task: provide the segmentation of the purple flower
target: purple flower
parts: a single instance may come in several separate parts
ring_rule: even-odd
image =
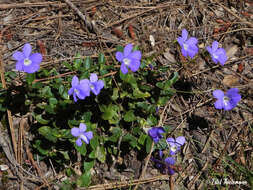
[[[117,53],[116,51],[116,59],[123,64],[121,64],[121,70],[123,74],[126,74],[128,72],[128,68],[134,72],[136,72],[140,66],[141,54],[141,52],[139,51],[135,51],[131,52],[133,48],[133,45],[131,44],[127,44],[124,49],[124,51],[123,53],[118,51]]]
[[[165,174],[166,173],[170,173],[168,174],[172,175],[176,172],[170,167],[173,165],[175,165],[176,161],[174,157],[168,157],[164,159],[164,162],[163,159],[163,153],[160,149],[159,152],[159,159],[153,158],[150,159],[155,162],[155,167],[159,169],[161,173]]]
[[[217,41],[215,41],[212,43],[212,47],[209,46],[206,48],[208,52],[209,52],[211,56],[213,61],[217,64],[219,61],[222,66],[223,66],[227,60],[228,59],[226,55],[226,51],[222,48],[218,48],[219,44]]]
[[[224,92],[220,90],[214,90],[213,92],[213,96],[218,99],[217,100],[214,105],[216,109],[220,109],[229,110],[233,109],[241,99],[241,95],[237,92],[239,91],[238,88],[230,88],[224,96]]]
[[[91,95],[86,92],[88,92],[90,87],[88,85],[84,80],[81,80],[79,83],[79,80],[77,76],[73,76],[72,81],[72,87],[68,90],[68,94],[71,95],[73,94],[74,101],[77,102],[77,96],[80,99],[85,99],[85,97]]]
[[[152,138],[155,143],[158,143],[161,138],[163,137],[162,134],[163,133],[166,131],[161,127],[154,127],[148,131],[149,136]]]
[[[21,71],[23,71],[29,73],[33,73],[39,70],[41,61],[42,61],[42,55],[39,53],[35,53],[31,54],[32,50],[32,48],[30,44],[28,43],[26,43],[23,48],[23,52],[17,51],[13,54],[13,58],[16,60],[17,60],[16,66],[16,70]]]
[[[198,51],[198,47],[197,46],[198,40],[196,38],[192,37],[190,37],[187,41],[188,33],[186,29],[183,29],[182,32],[182,37],[177,38],[177,40],[181,47],[181,49],[183,56],[187,57],[188,54],[192,59]]]
[[[181,136],[177,137],[176,139],[172,138],[167,138],[167,141],[170,146],[170,154],[172,155],[176,154],[176,152],[180,150],[180,147],[184,144],[186,140],[185,141],[185,137]]]
[[[90,95],[90,91],[91,91],[96,95],[97,95],[101,92],[100,91],[104,86],[104,81],[100,80],[98,80],[97,74],[93,73],[90,76],[90,80],[86,79],[82,80],[82,82],[86,84],[86,85],[90,87],[86,90],[86,92],[88,95],[88,96]]]
[[[87,144],[89,144],[89,141],[93,138],[93,134],[92,131],[90,131],[86,132],[87,127],[86,126],[85,124],[81,123],[80,122],[79,128],[74,127],[74,128],[71,129],[71,133],[74,137],[78,137],[78,139],[76,141],[77,146],[82,146],[82,140]]]
[[[166,159],[164,160],[166,164],[168,171],[169,174],[172,175],[176,172],[169,166],[174,165],[175,165],[176,161],[174,157],[166,157],[168,158],[164,158]]]

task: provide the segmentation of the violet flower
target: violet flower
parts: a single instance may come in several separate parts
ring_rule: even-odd
[[[124,49],[123,53],[118,51],[117,53],[116,51],[116,59],[123,64],[121,64],[121,70],[123,74],[124,74],[128,73],[128,69],[129,67],[131,71],[136,72],[139,68],[140,67],[141,53],[140,51],[133,51],[132,53],[133,45],[131,44],[127,44]]]
[[[77,146],[82,146],[82,141],[83,141],[87,144],[89,144],[89,142],[93,137],[93,132],[91,131],[86,132],[87,127],[86,126],[85,124],[81,123],[80,122],[79,128],[74,127],[74,128],[71,129],[71,133],[74,137],[78,137],[78,139],[76,141]]]
[[[180,150],[180,147],[184,144],[186,140],[185,141],[185,137],[181,136],[177,137],[176,139],[172,138],[167,138],[167,141],[170,146],[170,154],[172,155],[176,154],[176,152]]]
[[[170,167],[173,165],[175,165],[176,161],[174,157],[168,157],[163,160],[163,153],[160,149],[159,151],[159,159],[153,158],[150,159],[153,161],[154,161],[155,165],[156,168],[159,169],[162,174],[166,174],[167,173],[171,175],[172,175],[176,172]]]
[[[41,61],[42,61],[42,55],[39,53],[35,53],[31,54],[32,50],[32,48],[30,44],[28,43],[26,43],[23,48],[23,52],[17,51],[13,54],[13,58],[16,60],[17,60],[16,66],[16,70],[21,71],[23,71],[29,73],[33,73],[39,70]]]
[[[88,84],[83,80],[82,79],[79,83],[79,80],[77,76],[73,76],[72,81],[72,87],[68,90],[68,94],[71,95],[73,94],[74,101],[77,102],[77,96],[80,99],[85,99],[87,95],[88,97],[90,94],[86,92],[88,92],[90,88]]]
[[[186,29],[183,29],[182,32],[182,37],[178,37],[177,40],[181,47],[181,49],[183,56],[187,57],[188,54],[192,59],[195,55],[196,55],[198,51],[198,47],[197,46],[198,40],[196,38],[192,37],[190,37],[187,41],[188,33]]]
[[[149,136],[152,138],[155,143],[158,143],[161,138],[163,138],[162,133],[166,132],[165,131],[162,127],[155,127],[151,128],[148,132]]]
[[[215,40],[212,44],[212,47],[209,46],[206,48],[208,52],[209,52],[211,56],[213,61],[217,64],[219,61],[222,66],[223,66],[227,60],[228,59],[226,55],[226,51],[222,48],[217,48],[219,47],[219,43],[216,41]]]
[[[82,80],[82,84],[83,83],[89,86],[88,90],[87,88],[86,91],[86,95],[87,93],[89,97],[90,94],[90,90],[91,91],[96,95],[97,95],[101,92],[100,91],[104,86],[104,81],[102,80],[98,80],[97,74],[93,73],[91,74],[90,75],[90,80],[86,79]]]
[[[213,96],[218,99],[217,100],[214,104],[215,108],[218,109],[230,110],[234,108],[238,103],[241,99],[241,95],[237,92],[239,91],[238,88],[232,88],[228,90],[224,96],[224,92],[220,90],[214,90],[213,92]]]

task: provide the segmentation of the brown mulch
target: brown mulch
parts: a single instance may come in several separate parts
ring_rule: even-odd
[[[41,67],[54,67],[63,74],[69,72],[64,69],[61,63],[65,61],[72,62],[78,52],[83,56],[90,56],[96,59],[99,52],[103,52],[107,56],[114,56],[116,46],[131,43],[138,45],[143,53],[144,58],[155,56],[156,63],[169,69],[163,79],[168,79],[174,71],[179,71],[180,79],[174,86],[178,91],[190,91],[194,93],[177,93],[168,103],[166,109],[160,108],[160,113],[164,112],[162,124],[172,126],[174,135],[183,134],[188,139],[181,156],[182,169],[168,181],[168,176],[160,175],[150,161],[143,179],[138,180],[145,162],[137,159],[138,155],[134,152],[121,158],[128,170],[120,172],[106,165],[97,164],[94,169],[93,185],[117,182],[100,188],[120,188],[129,184],[125,181],[132,180],[134,184],[140,184],[138,189],[193,189],[214,188],[207,179],[215,179],[215,173],[226,173],[230,180],[238,180],[238,173],[225,165],[225,159],[228,155],[237,163],[253,171],[252,156],[253,87],[253,3],[249,0],[229,0],[221,3],[217,0],[180,0],[176,1],[166,0],[118,0],[114,1],[76,0],[49,1],[45,0],[11,0],[0,0],[0,53],[5,71],[15,71],[15,63],[12,59],[12,54],[28,42],[38,51],[43,54],[44,59]],[[1,181],[0,188],[5,189],[16,189],[21,186],[25,189],[57,188],[54,184],[63,181],[65,175],[53,171],[53,167],[43,163],[32,162],[29,158],[30,151],[27,146],[22,152],[25,156],[15,160],[13,151],[3,148],[4,154],[0,154],[0,164],[5,164],[9,166],[7,178],[0,170]],[[182,28],[186,28],[191,36],[195,36],[199,41],[200,52],[204,52],[205,48],[216,40],[226,49],[229,59],[224,67],[214,64],[208,57],[201,55],[196,58],[196,63],[184,64],[185,60],[180,54],[180,50],[175,43],[176,38],[181,34]],[[211,93],[213,89],[221,89],[226,90],[232,87],[239,88],[242,99],[239,106],[229,112],[218,111],[213,107],[214,100]],[[27,142],[30,135],[25,135],[27,128],[21,125],[21,114],[13,116],[15,130]],[[25,172],[18,165],[28,161],[31,170]],[[250,188],[249,184],[242,186],[228,186],[237,189],[245,189]],[[8,133],[1,127],[1,136],[9,137]],[[155,45],[151,45],[150,36],[155,39]],[[69,2],[73,3],[78,9],[73,9]],[[11,141],[6,138],[4,143]],[[93,188],[98,190],[100,185]],[[109,64],[117,64],[115,61]],[[78,174],[79,168],[75,168]]]

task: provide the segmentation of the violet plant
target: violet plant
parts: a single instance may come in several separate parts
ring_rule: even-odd
[[[82,155],[89,166],[85,167],[85,172],[81,177],[87,179],[90,175],[90,170],[94,165],[96,160],[105,163],[107,154],[113,154],[118,155],[114,148],[122,136],[122,142],[129,142],[129,147],[138,149],[142,148],[146,148],[146,152],[152,151],[150,148],[153,140],[159,156],[151,158],[159,170],[163,173],[167,173],[173,175],[175,172],[172,166],[176,164],[177,156],[186,142],[185,136],[180,136],[176,138],[170,137],[166,139],[167,131],[162,127],[153,127],[147,133],[143,133],[143,129],[147,126],[156,126],[159,113],[157,109],[160,106],[164,106],[174,93],[171,89],[172,85],[178,80],[178,73],[174,72],[174,77],[170,80],[159,82],[155,77],[151,80],[147,80],[148,72],[144,70],[145,66],[145,60],[141,63],[142,55],[141,51],[135,49],[133,44],[127,44],[122,51],[117,51],[115,55],[117,60],[121,63],[120,70],[111,65],[106,64],[105,56],[99,53],[98,64],[93,64],[90,57],[83,60],[79,58],[75,60],[73,65],[65,62],[61,64],[76,74],[65,78],[58,78],[53,80],[48,84],[41,83],[39,82],[32,84],[34,78],[28,78],[34,92],[26,95],[32,97],[37,93],[37,95],[43,103],[36,104],[36,112],[34,116],[39,125],[38,130],[39,134],[44,137],[48,141],[52,142],[46,151],[40,147],[43,142],[38,138],[34,146],[43,156],[52,152],[58,143],[66,143],[69,147],[69,141],[72,145],[76,144],[75,148]],[[17,61],[16,66],[16,70],[28,73],[34,73],[39,70],[42,59],[42,55],[38,53],[31,54],[32,50],[31,45],[27,43],[24,46],[22,52],[18,51],[13,54],[13,58]],[[238,88],[232,88],[225,93],[220,90],[213,91],[213,95],[217,100],[214,104],[216,109],[232,110],[241,99]],[[198,52],[198,40],[194,37],[188,37],[187,29],[183,29],[182,36],[176,39],[181,47],[183,56],[193,58]],[[223,66],[227,60],[225,49],[218,48],[218,42],[214,41],[211,47],[206,48],[215,63],[219,63]],[[55,69],[48,71],[38,72],[38,77],[43,77],[58,76],[61,74]],[[56,150],[60,154],[70,161],[69,150]],[[117,74],[115,78],[107,77],[113,69]],[[149,72],[155,72],[149,60],[146,67],[150,67]],[[62,113],[65,115],[59,119],[58,112]],[[105,146],[113,143],[115,144],[113,148]],[[63,120],[67,127],[59,125]],[[84,186],[88,186],[91,180],[87,180]],[[126,129],[129,124],[134,127]],[[155,85],[148,82],[155,81]],[[142,68],[141,72],[135,73]],[[91,96],[91,91],[95,96]],[[106,133],[107,136],[101,136]],[[73,127],[79,125],[79,127]]]

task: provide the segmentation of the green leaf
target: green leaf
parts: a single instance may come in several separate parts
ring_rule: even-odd
[[[116,47],[116,51],[124,52],[122,51],[124,51],[124,47],[122,46],[117,45]]]
[[[78,58],[74,59],[74,64],[73,65],[76,70],[80,70],[82,62],[83,61],[79,58],[81,57],[80,53],[77,53],[75,57],[76,57]]]
[[[90,67],[92,63],[92,59],[90,57],[86,57],[84,60],[84,69],[86,70],[90,69]]]
[[[35,73],[30,73],[32,74],[27,73],[26,80],[30,86],[35,79]]]
[[[118,99],[119,95],[118,94],[118,90],[119,92],[118,88],[113,88],[113,95],[111,97],[112,100],[114,101]]]
[[[81,118],[85,123],[90,121],[92,114],[92,112],[88,111],[89,112],[84,112],[84,113]]]
[[[121,128],[117,127],[111,127],[110,130],[112,132],[112,136],[109,137],[108,140],[113,142],[117,142],[122,133],[122,132]]]
[[[133,92],[133,96],[138,99],[139,98],[145,98],[150,97],[150,94],[147,92],[144,93],[142,92],[137,88],[135,88]]]
[[[64,159],[69,160],[70,160],[70,158],[68,154],[68,151],[57,151],[59,152],[63,155]]]
[[[120,119],[118,114],[119,108],[118,106],[111,104],[109,106],[103,105],[99,106],[101,112],[103,112],[102,117],[104,120],[108,120],[110,124],[115,124],[119,122],[119,118]]]
[[[88,172],[86,172],[80,176],[80,177],[77,181],[77,185],[80,187],[88,187],[90,185],[91,181],[91,174],[89,170]]]
[[[90,171],[90,169],[94,167],[95,163],[94,159],[93,161],[87,162],[85,161],[83,165],[85,173],[86,172]]]
[[[150,138],[146,138],[146,152],[149,153],[151,151],[152,143],[153,142],[151,138],[149,137]]]
[[[90,144],[93,150],[96,150],[99,144],[98,138],[99,137],[95,136],[90,140]]]
[[[44,98],[48,98],[53,97],[53,94],[50,87],[48,86],[46,86],[40,90],[42,98],[43,97]]]
[[[98,59],[98,63],[101,64],[105,64],[106,60],[105,61],[105,57],[103,53],[99,53]]]
[[[52,105],[56,105],[58,102],[59,101],[55,98],[49,98],[49,104]]]
[[[52,133],[52,129],[48,126],[42,126],[44,127],[40,127],[38,130],[39,134],[40,134],[46,138],[46,139],[55,143],[57,142],[57,137],[55,137]]]
[[[83,141],[82,146],[78,147],[80,146],[77,146],[75,142],[75,145],[74,145],[77,151],[83,156],[85,156],[87,152],[86,145]]]
[[[155,117],[151,114],[150,114],[147,119],[147,122],[148,126],[153,126],[157,125],[158,122],[157,121],[156,117]]]
[[[62,64],[71,71],[73,70],[72,66],[68,63],[64,61]]]
[[[43,119],[41,113],[40,115],[36,115],[36,117],[35,117],[38,122],[42,124],[47,124],[51,121]]]
[[[104,163],[106,159],[106,152],[104,147],[97,146],[97,148],[95,154],[96,158],[101,162]]]
[[[134,113],[134,111],[132,110],[128,111],[124,116],[124,120],[127,122],[131,122],[135,120],[136,120]]]
[[[178,81],[179,76],[178,72],[174,72],[174,74],[173,78],[165,82],[164,88],[162,89],[166,90],[171,87],[175,82],[176,84],[177,79]]]
[[[145,141],[147,137],[147,135],[145,134],[141,134],[141,135],[138,140],[138,143],[142,145],[144,145]]]
[[[136,147],[138,143],[137,142],[136,137],[134,137],[134,136],[130,134],[125,134],[127,135],[123,136],[122,141],[125,142],[129,142],[129,143],[134,149]]]
[[[41,144],[41,140],[37,140],[36,140],[34,145],[33,143],[33,147],[37,149],[42,155],[48,155],[49,154],[49,150],[47,149],[45,149],[41,147],[42,145]]]

